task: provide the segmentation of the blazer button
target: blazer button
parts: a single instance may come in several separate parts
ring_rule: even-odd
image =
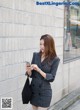
[[[41,95],[41,93],[38,94]]]
[[[41,85],[39,85],[39,88],[41,88]]]
[[[34,92],[31,93],[34,94]]]

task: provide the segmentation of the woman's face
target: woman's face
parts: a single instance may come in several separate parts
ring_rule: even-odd
[[[43,54],[45,52],[44,41],[42,38],[40,41],[40,50]]]

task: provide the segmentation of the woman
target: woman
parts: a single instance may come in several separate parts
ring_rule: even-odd
[[[27,73],[32,79],[31,83],[32,93],[32,97],[30,101],[30,102],[32,105],[33,110],[47,110],[47,109],[50,105],[50,104],[52,97],[52,89],[50,83],[51,82],[53,82],[55,78],[56,74],[60,59],[57,56],[55,49],[55,44],[53,39],[50,35],[46,34],[42,36],[41,35],[40,42],[40,51],[38,52],[34,52],[31,64],[31,66],[26,68],[27,69]]]

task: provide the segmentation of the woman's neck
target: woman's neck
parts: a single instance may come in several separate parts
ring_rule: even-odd
[[[45,53],[42,53],[41,57],[45,57]]]

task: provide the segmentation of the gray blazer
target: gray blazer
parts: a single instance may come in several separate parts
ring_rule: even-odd
[[[46,79],[43,79],[49,82],[53,82],[55,78],[57,70],[60,60],[60,58],[59,57],[55,57],[54,59],[50,61],[50,65],[45,61],[47,60],[45,60],[41,62],[40,54],[36,52],[35,53],[34,51],[33,56],[31,64],[37,64],[39,68],[42,68],[40,69],[46,73]],[[41,78],[41,74],[40,76],[39,73],[37,73],[37,72],[33,70],[32,74],[31,78],[32,76],[32,78],[36,76],[37,78],[38,76],[38,74]]]
[[[47,59],[46,59],[41,62],[40,52],[39,54],[39,52],[35,52],[34,51],[32,60],[31,64],[37,64],[40,69],[46,73],[46,78],[42,78],[44,77],[39,74],[41,73],[36,72],[38,71],[32,70],[32,75],[30,76],[32,79],[31,83],[32,93],[33,93],[32,98],[30,102],[32,104],[36,106],[47,107],[49,107],[51,101],[52,95],[52,91],[51,87],[50,82],[53,82],[55,78],[58,66],[60,61],[59,57],[55,57],[54,59],[49,62],[51,63],[47,63]]]

